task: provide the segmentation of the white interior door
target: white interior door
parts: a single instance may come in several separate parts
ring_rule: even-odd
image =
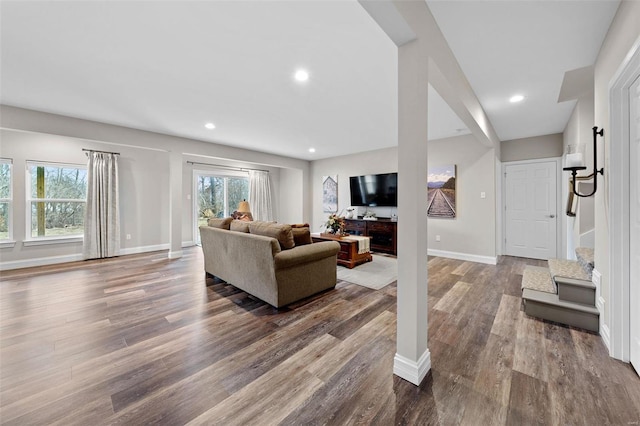
[[[513,164],[505,165],[505,255],[542,259],[556,258],[557,236],[557,165],[556,161]]]
[[[630,198],[630,266],[629,282],[630,286],[629,308],[630,316],[630,360],[636,371],[640,373],[640,169],[640,77],[635,80],[629,90],[630,102],[630,178],[629,192]]]

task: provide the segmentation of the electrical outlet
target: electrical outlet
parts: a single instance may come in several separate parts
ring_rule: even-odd
[[[131,240],[131,234],[126,234],[126,240]]]
[[[187,194],[187,200],[191,200],[191,194]]]
[[[480,198],[483,199],[487,198],[486,197],[486,193],[485,192],[481,192],[480,194]]]
[[[435,242],[440,242],[441,240],[441,239],[440,235],[436,235],[435,240],[437,241]]]

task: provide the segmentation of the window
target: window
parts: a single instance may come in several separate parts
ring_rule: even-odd
[[[30,216],[28,223],[31,229],[27,234],[34,238],[72,236],[81,236],[84,232],[84,222],[87,186],[87,173],[86,166],[54,164],[27,162],[27,211]]]
[[[208,218],[215,217],[228,217],[238,208],[238,204],[243,200],[248,199],[249,189],[249,184],[248,177],[240,176],[227,176],[215,174],[206,174],[202,172],[196,174],[196,204],[197,226],[206,225]]]
[[[6,159],[0,159],[0,241],[5,240],[12,240],[12,235],[11,221],[12,215],[12,160]]]

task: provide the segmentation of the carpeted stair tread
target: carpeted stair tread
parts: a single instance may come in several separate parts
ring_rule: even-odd
[[[529,289],[547,293],[556,294],[557,290],[554,282],[551,277],[547,268],[528,265],[524,270],[521,285],[522,290]]]
[[[576,261],[560,259],[548,259],[549,271],[552,277],[563,277],[576,279],[578,280],[591,281],[591,274],[584,271],[580,263]]]

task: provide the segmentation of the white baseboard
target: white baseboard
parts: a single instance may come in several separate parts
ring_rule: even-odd
[[[182,250],[178,250],[176,251],[169,251],[168,256],[169,259],[175,259],[180,258],[183,256],[183,252]]]
[[[171,246],[168,244],[157,244],[159,245],[154,245],[135,247],[121,249],[119,255],[124,255],[137,254],[156,251],[168,250]]]
[[[608,326],[605,322],[604,314],[605,310],[605,306],[606,300],[602,297],[598,297],[596,303],[596,307],[600,313],[599,322],[599,333],[606,347],[609,354],[612,354],[611,350],[610,341],[610,331]],[[596,273],[595,269],[593,272]],[[599,286],[599,280],[598,283]]]
[[[14,261],[0,262],[0,271],[26,268],[40,266],[79,261],[83,260],[83,254],[71,254],[73,255],[54,256],[48,257],[27,259]]]
[[[50,265],[54,264],[65,263],[83,260],[83,255],[81,253],[69,255],[45,257],[5,262],[0,262],[0,271]],[[119,256],[123,256],[156,251],[170,250],[170,244],[159,244],[146,246],[125,248],[120,250]],[[169,253],[169,258],[172,259],[182,257],[182,250]],[[182,247],[190,247],[196,244],[192,241],[182,242]]]
[[[430,353],[427,348],[420,359],[416,362],[396,353],[394,359],[394,365],[393,370],[394,374],[411,383],[418,387],[431,368]]]
[[[431,256],[442,257],[460,260],[495,265],[497,264],[497,256],[483,256],[471,254],[438,250],[432,249],[428,249],[428,255]]]
[[[612,355],[610,343],[610,333],[609,329],[607,325],[601,323],[600,326],[600,334],[601,338],[607,349],[607,350],[611,357]]]

